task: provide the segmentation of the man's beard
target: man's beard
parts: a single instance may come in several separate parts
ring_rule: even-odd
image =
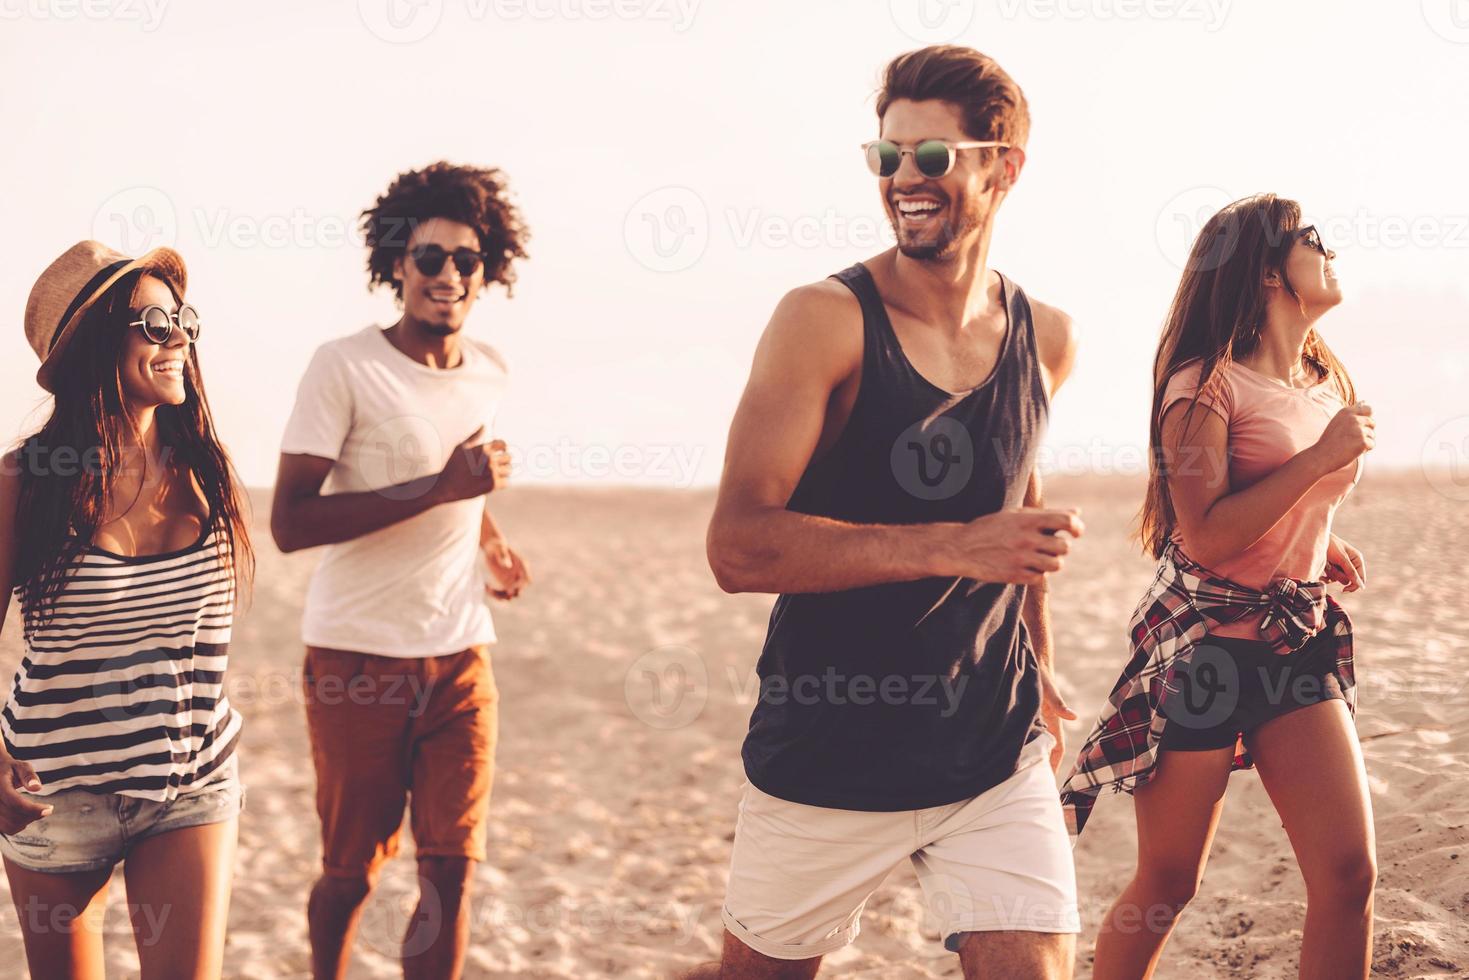
[[[901,218],[896,216],[892,219],[900,253],[908,258],[920,261],[942,261],[952,257],[957,249],[957,243],[981,223],[975,215],[966,211],[957,214],[958,227],[954,227],[946,217],[937,235],[920,243],[904,241],[903,233],[898,229]]]
[[[444,337],[449,336],[458,332],[458,328],[448,323],[435,323],[420,321],[420,328],[427,334],[438,337]]]

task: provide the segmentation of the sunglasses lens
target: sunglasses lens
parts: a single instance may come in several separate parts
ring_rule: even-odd
[[[171,322],[169,316],[161,309],[157,307],[149,307],[144,313],[142,318],[144,322],[144,334],[151,343],[161,345],[167,343],[171,334]]]
[[[942,177],[948,173],[952,164],[952,155],[948,145],[938,140],[927,140],[920,143],[915,150],[915,162],[919,170],[924,176],[932,178]]]
[[[455,267],[462,278],[467,278],[473,275],[480,267],[482,263],[482,258],[480,254],[470,249],[460,248],[454,252],[453,259]]]
[[[447,253],[441,248],[437,246],[420,246],[413,249],[411,254],[415,265],[424,276],[437,276],[442,269],[447,258]]]
[[[901,158],[898,146],[890,141],[882,140],[868,145],[866,153],[868,166],[873,174],[882,177],[890,177],[898,170]]]
[[[200,324],[197,312],[192,306],[185,305],[180,308],[178,316],[180,327],[191,342],[197,341],[200,333]]]

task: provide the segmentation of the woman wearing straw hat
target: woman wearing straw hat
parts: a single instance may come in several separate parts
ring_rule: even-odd
[[[95,242],[81,242],[51,264],[32,288],[25,314],[26,337],[41,360],[37,382],[55,396],[52,413],[43,427],[5,455],[0,478],[0,595],[16,590],[22,612],[25,654],[0,720],[0,845],[34,978],[103,976],[102,918],[111,870],[124,861],[127,901],[144,977],[220,976],[239,811],[244,801],[236,751],[241,725],[222,684],[239,574],[253,565],[235,473],[214,432],[197,360],[198,313],[184,301],[186,274],[182,258],[167,248],[131,260]]]

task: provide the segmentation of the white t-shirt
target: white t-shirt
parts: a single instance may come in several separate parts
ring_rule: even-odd
[[[483,423],[487,440],[509,379],[503,361],[491,347],[466,336],[461,339],[462,363],[451,369],[430,368],[399,351],[374,325],[318,348],[298,387],[297,398],[282,441],[282,453],[314,455],[335,461],[322,490],[324,494],[384,489],[441,471],[453,448]],[[440,655],[495,641],[495,633],[483,589],[488,577],[478,545],[485,497],[437,505],[415,516],[351,540],[326,546],[311,580],[306,599],[302,635],[307,645],[410,658]]]

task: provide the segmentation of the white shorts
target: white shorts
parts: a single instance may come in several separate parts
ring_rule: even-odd
[[[747,785],[739,807],[728,888],[722,916],[726,929],[752,949],[775,959],[796,960],[826,955],[856,940],[865,902],[903,858],[910,858],[947,950],[957,952],[963,933],[979,931],[1080,932],[1072,852],[1048,755],[1055,740],[1047,732],[1024,746],[1016,771],[1008,780],[969,800],[918,810],[876,812],[817,807],[782,800]]]

